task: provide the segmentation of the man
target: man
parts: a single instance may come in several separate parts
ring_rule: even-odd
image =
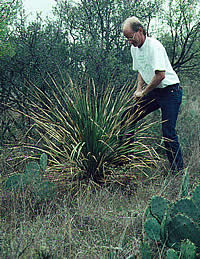
[[[147,36],[144,28],[140,21],[135,17],[130,17],[125,20],[122,27],[124,36],[127,38],[131,46],[131,53],[133,60],[133,70],[139,71],[138,72],[137,88],[134,94],[135,99],[137,100],[136,104],[130,112],[132,114],[136,113],[137,115],[134,124],[148,114],[160,108],[162,113],[162,130],[168,159],[170,163],[171,172],[176,173],[184,169],[183,159],[175,128],[180,105],[182,101],[182,89],[179,84],[180,82],[178,77],[170,63],[165,49],[161,43],[157,40]]]

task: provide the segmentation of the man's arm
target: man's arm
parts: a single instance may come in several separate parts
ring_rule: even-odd
[[[143,92],[142,91],[143,88],[146,84],[142,77],[140,73],[138,71],[137,80],[137,88],[134,94],[134,97],[137,98],[137,95]]]
[[[137,85],[137,90],[135,91],[142,91],[143,86],[146,84],[142,77],[140,73],[138,71],[137,82],[138,82]]]
[[[146,95],[151,91],[157,87],[162,81],[165,77],[165,71],[155,71],[155,74],[152,80],[146,87],[143,91],[142,89],[142,85],[143,87],[145,83],[140,73],[138,73],[138,86],[136,91],[134,95],[136,99],[137,98],[140,98]]]
[[[162,81],[165,77],[165,71],[155,71],[155,74],[152,80],[146,87],[143,91],[143,96],[147,94],[158,86]]]

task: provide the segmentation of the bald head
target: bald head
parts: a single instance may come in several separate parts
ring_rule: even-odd
[[[131,31],[136,32],[140,29],[138,28],[142,28],[144,36],[145,34],[146,36],[146,32],[144,28],[144,27],[138,18],[134,16],[127,18],[122,25],[122,30],[123,32],[127,30],[133,30]]]

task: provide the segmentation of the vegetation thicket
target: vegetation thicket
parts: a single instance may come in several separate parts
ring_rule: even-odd
[[[0,184],[1,206],[0,253],[2,258],[175,258],[198,257],[199,248],[199,203],[200,143],[200,90],[199,86],[200,32],[200,5],[198,0],[162,0],[140,1],[102,0],[96,1],[82,0],[78,2],[59,0],[53,10],[54,17],[43,19],[39,15],[33,20],[28,19],[21,0],[2,1],[0,3]],[[184,156],[186,171],[181,186],[181,176],[172,176],[165,158],[165,152],[160,132],[159,110],[148,116],[132,130],[129,120],[123,125],[122,116],[124,111],[134,103],[133,97],[136,75],[132,70],[130,49],[121,32],[122,21],[133,14],[146,23],[147,33],[159,39],[166,48],[172,64],[180,78],[183,89],[183,101],[177,124],[177,129]],[[177,228],[179,235],[173,231],[174,224]],[[193,231],[186,232],[182,225]],[[134,141],[129,137],[134,131]],[[178,199],[180,185],[182,190]]]

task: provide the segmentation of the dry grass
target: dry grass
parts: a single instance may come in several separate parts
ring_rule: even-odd
[[[30,207],[23,206],[27,198],[25,195],[17,198],[12,192],[7,193],[7,200],[2,205],[2,210],[3,214],[1,227],[2,245],[1,251],[4,258],[109,258],[126,258],[132,254],[140,258],[140,245],[143,235],[143,213],[151,197],[158,194],[173,200],[178,193],[180,185],[180,178],[176,179],[169,175],[168,176],[160,175],[160,178],[148,178],[143,175],[138,181],[137,185],[130,184],[125,186],[113,185],[96,188],[90,184],[87,187],[83,185],[79,192],[74,198],[65,189],[65,192],[60,192],[55,200],[47,204],[43,204],[40,210],[31,211]],[[163,258],[164,252],[161,247],[154,247],[156,258]],[[9,197],[12,207],[7,203]]]
[[[132,254],[137,258],[141,258],[139,249],[141,240],[143,236],[143,213],[153,195],[161,195],[173,201],[177,197],[180,186],[180,177],[173,177],[167,170],[167,163],[161,163],[158,168],[150,169],[146,169],[146,174],[138,174],[135,179],[126,178],[123,185],[115,184],[108,184],[102,187],[95,186],[90,183],[86,185],[82,184],[78,192],[74,195],[68,190],[69,186],[63,185],[64,180],[56,181],[59,179],[64,179],[65,175],[53,175],[55,182],[59,187],[57,197],[50,202],[41,204],[40,209],[33,209],[34,199],[28,195],[25,191],[20,195],[13,192],[6,192],[0,188],[1,196],[1,219],[0,240],[1,248],[0,252],[2,258],[101,258],[108,258],[112,259],[117,258],[123,259]],[[199,156],[200,152],[199,125],[199,103],[196,98],[195,91],[185,89],[186,99],[182,106],[178,122],[178,131],[183,150],[184,160],[190,174],[190,188],[193,188],[200,180],[200,163]],[[15,155],[7,150],[0,153],[1,158],[0,169],[4,177],[21,169],[21,164],[16,165],[11,162],[8,163],[8,159]],[[165,250],[161,247],[152,246],[155,258],[165,258]],[[130,167],[114,167],[111,169],[117,173],[130,175],[130,171],[134,169]]]
[[[88,188],[79,193],[77,197],[71,198],[71,196],[64,195],[58,200],[50,203],[44,215],[40,213],[32,218],[28,217],[28,211],[23,211],[22,203],[12,200],[15,205],[10,217],[11,223],[5,216],[2,225],[3,229],[2,240],[3,257],[18,258],[21,253],[21,258],[34,257],[39,258],[40,255],[47,256],[50,258],[105,258],[110,255],[117,256],[116,258],[123,258],[133,253],[138,253],[140,240],[142,231],[142,213],[145,206],[145,202],[140,203],[137,193],[129,195],[119,188],[104,187],[99,190]]]

